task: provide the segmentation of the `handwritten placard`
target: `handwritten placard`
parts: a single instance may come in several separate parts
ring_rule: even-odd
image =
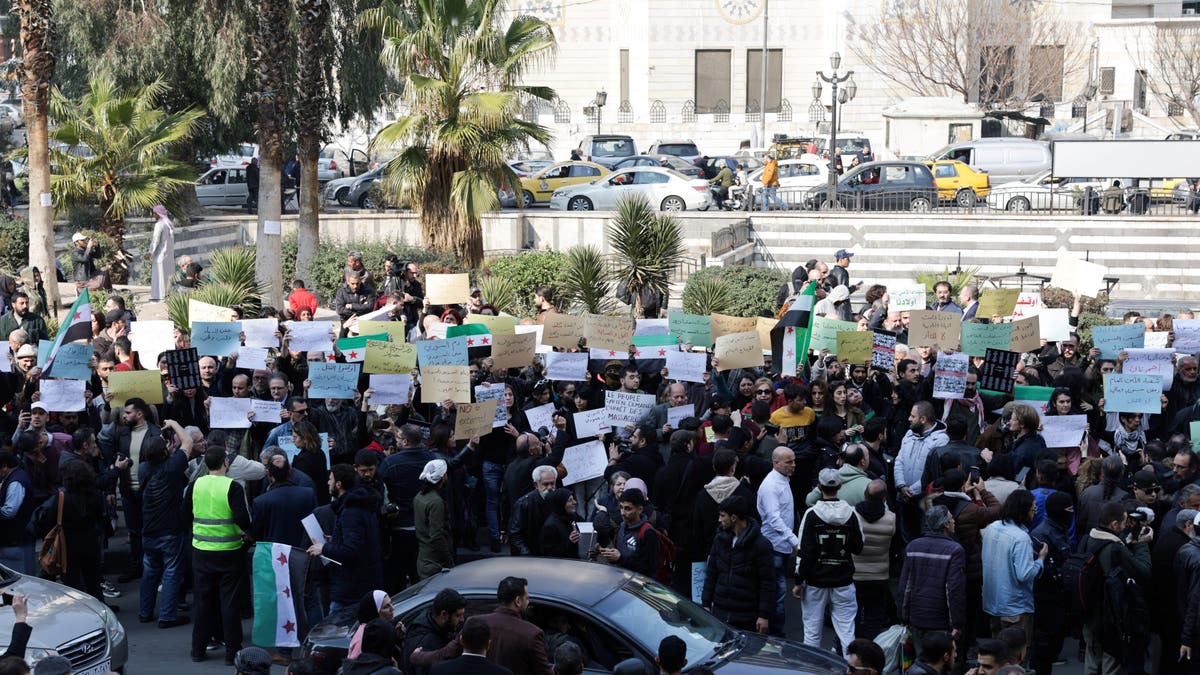
[[[416,367],[418,351],[417,346],[411,343],[371,341],[367,345],[366,354],[363,364],[363,371],[367,373],[384,374],[409,374]]]
[[[736,317],[717,313],[711,314],[711,325],[710,336],[714,341],[721,336],[730,334],[748,332],[756,330],[757,322],[757,317]]]
[[[244,346],[239,348],[237,354],[236,365],[238,369],[259,370],[263,370],[267,369],[267,360],[269,356],[269,350],[266,348]]]
[[[771,330],[774,328],[778,321],[772,318],[758,317],[756,320],[756,331],[759,335],[760,345],[763,350],[772,350]]]
[[[356,393],[361,364],[357,363],[335,363],[334,362],[310,362],[308,378],[312,382],[307,396],[315,398],[353,399]]]
[[[140,398],[149,404],[160,404],[164,402],[161,374],[157,369],[152,371],[142,371],[112,372],[109,376],[109,388],[113,398],[111,404],[113,409],[123,407],[128,399],[135,398]]]
[[[707,354],[701,353],[687,352],[669,349],[666,354],[666,366],[669,379],[699,383],[703,383],[703,376],[706,369]]]
[[[620,426],[635,425],[647,415],[655,403],[655,397],[651,394],[630,393],[610,390],[605,392],[605,407],[611,424]]]
[[[765,365],[757,331],[751,331],[721,335],[715,340],[715,357],[721,371],[743,368],[753,368]]]
[[[168,376],[172,385],[181,390],[199,388],[202,384],[199,367],[199,353],[195,347],[184,350],[171,350],[164,352],[162,356],[167,360]]]
[[[468,300],[470,287],[469,275],[465,273],[460,274],[427,274],[425,278],[426,299],[432,304],[459,304]]]
[[[322,321],[293,321],[288,324],[288,331],[289,349],[293,351],[302,352],[316,351],[325,352],[333,350],[333,327],[330,322]]]
[[[492,430],[498,401],[492,400],[478,403],[458,403],[457,408],[454,436],[455,440],[461,440],[489,434]]]
[[[680,428],[681,423],[688,418],[696,416],[694,407],[691,403],[678,406],[666,408],[668,425],[673,428]]]
[[[552,351],[552,347],[543,342],[542,337],[544,329],[544,325],[517,325],[515,328],[515,333],[520,335],[527,334],[533,334],[536,340],[535,353],[542,354]]]
[[[864,364],[872,360],[873,331],[838,331],[837,336],[837,354],[840,360],[853,364]]]
[[[393,317],[393,312],[397,309],[397,304],[393,303],[389,303],[377,310],[358,316],[357,320],[359,323],[366,322],[391,322]]]
[[[711,320],[710,316],[689,314],[679,311],[673,311],[668,314],[668,323],[670,333],[677,335],[686,343],[690,343],[695,346],[711,347],[713,343],[711,333]]]
[[[961,353],[943,354],[938,354],[934,368],[934,374],[933,397],[944,399],[956,399],[963,398],[966,390],[969,361],[969,356]]]
[[[234,316],[233,311],[228,307],[222,307],[199,301],[192,299],[188,299],[189,320],[189,324],[193,326],[198,322],[231,322]]]
[[[880,368],[890,371],[895,368],[895,357],[896,335],[888,331],[874,330],[872,334],[871,348],[871,367]]]
[[[211,397],[209,410],[210,420],[210,426],[215,429],[247,429],[251,427],[251,421],[248,416],[252,409],[252,399],[248,398],[216,397]],[[255,415],[255,421],[278,423],[279,418],[277,413],[275,420],[267,419],[259,419]]]
[[[1173,357],[1174,349],[1127,348],[1126,353],[1127,357],[1122,365],[1121,372],[1127,374],[1135,374],[1158,375],[1162,377],[1162,390],[1166,391],[1170,389],[1173,383],[1174,371]]]
[[[275,334],[279,331],[277,318],[263,318],[261,319],[245,319],[241,321],[241,329],[245,336],[245,345],[252,347],[277,348],[280,346],[280,340]]]
[[[1104,278],[1108,272],[1107,267],[1066,255],[1060,255],[1056,263],[1049,285],[1089,297],[1096,297],[1105,286]]]
[[[668,320],[664,318],[638,318],[635,323],[635,336],[665,335],[669,333],[669,329]]]
[[[529,423],[530,429],[536,431],[542,428],[549,430],[554,428],[553,418],[555,406],[552,402],[546,404],[525,410],[526,419]]]
[[[634,333],[633,323],[628,316],[612,316],[588,314],[585,318],[585,326],[584,335],[587,339],[587,344],[589,348],[626,351],[631,343]]]
[[[844,331],[855,331],[858,325],[854,322],[842,321],[818,315],[814,317],[810,345],[811,350],[818,351],[825,349],[832,353],[837,355],[837,333]]]
[[[499,315],[495,316],[479,314],[470,314],[466,317],[465,324],[481,324],[487,327],[489,333],[493,335],[512,335],[515,331],[516,322],[514,317],[507,315]]]
[[[208,355],[223,357],[235,353],[240,345],[241,322],[197,322],[193,321],[191,327],[192,332],[191,344],[200,355]]]
[[[429,403],[440,403],[447,400],[457,403],[465,403],[470,401],[471,395],[469,366],[428,366],[421,369],[422,401]]]
[[[1055,342],[1064,341],[1070,338],[1069,308],[1041,308],[1038,312],[1040,337],[1049,342]]]
[[[151,364],[157,363],[158,357],[162,352],[175,348],[174,325],[172,321],[166,320],[151,320],[141,319],[130,324],[129,329],[129,335],[132,347],[139,355],[141,362]]]
[[[54,356],[51,377],[75,380],[91,380],[93,372],[88,364],[95,354],[90,344],[73,342],[61,344],[58,351]],[[8,345],[0,345],[0,350],[8,352]],[[48,358],[50,349],[46,349],[46,355]],[[44,351],[39,350],[39,358]]]
[[[991,324],[964,322],[961,328],[961,351],[971,356],[984,357],[988,349],[1010,351],[1012,344],[1012,324],[995,323]]]
[[[1101,350],[1101,358],[1108,359],[1116,359],[1120,352],[1130,348],[1144,348],[1144,336],[1146,331],[1144,323],[1137,323],[1111,326],[1094,326],[1092,331],[1093,345]]]
[[[567,472],[562,481],[564,486],[568,486],[603,476],[607,465],[607,453],[603,444],[599,441],[590,441],[585,443],[567,448],[564,452],[562,463]]]
[[[1040,291],[1020,291],[1017,301],[1012,313],[1013,320],[1038,315],[1043,304],[1042,299],[1042,295]]]
[[[914,285],[908,284],[888,288],[889,302],[888,309],[892,312],[922,310],[926,308],[927,296],[927,288],[921,284]]]
[[[611,425],[606,408],[598,408],[574,413],[574,419],[576,438],[582,438],[593,437],[608,433],[611,429]]]
[[[1172,346],[1177,352],[1191,354],[1200,353],[1200,319],[1175,319],[1172,323],[1172,330],[1174,334],[1174,339]]]
[[[1104,377],[1105,412],[1123,412],[1156,414],[1161,413],[1162,380],[1161,376],[1150,374],[1107,373]]]
[[[1170,333],[1166,331],[1147,331],[1144,336],[1144,347],[1150,349],[1166,348],[1168,345]]]
[[[957,349],[960,343],[962,320],[958,314],[951,312],[940,312],[928,310],[911,311],[908,338],[908,345],[913,346],[921,346],[936,347],[940,349]]]
[[[505,334],[493,335],[493,340],[491,356],[493,360],[493,368],[499,370],[524,367],[532,363],[537,343],[537,337],[535,333],[523,333],[521,334]]]
[[[271,400],[248,399],[251,401],[250,409],[254,414],[254,421],[275,424],[279,423],[282,419],[282,402]]]
[[[358,327],[361,332],[375,334],[386,333],[391,341],[396,343],[405,342],[409,328],[403,320],[398,321],[382,320],[365,322],[360,318],[358,322]]]
[[[468,365],[468,338],[463,336],[439,340],[420,340],[415,343],[417,348],[418,356],[418,363],[423,367],[428,365],[451,366],[455,365],[464,366]]]
[[[544,318],[543,325],[542,342],[546,345],[563,349],[570,349],[578,347],[579,339],[585,334],[585,317],[563,314],[547,314]]]
[[[83,380],[61,379],[42,379],[38,381],[40,396],[39,400],[49,412],[72,412],[84,410],[86,402],[84,393],[86,384]]]
[[[1040,325],[1040,316],[1034,315],[1015,321],[1010,324],[1012,328],[1010,350],[1021,353],[1037,351],[1041,348]]]
[[[1087,415],[1047,415],[1042,417],[1042,435],[1047,448],[1077,448],[1080,444],[1087,427]]]
[[[980,318],[1006,317],[1011,315],[1016,305],[1020,293],[1020,289],[1008,288],[994,288],[984,290],[979,300],[976,316]]]
[[[553,380],[576,381],[583,381],[587,379],[587,368],[589,357],[588,353],[576,353],[552,352],[545,355],[546,361],[546,378]]]
[[[410,374],[370,374],[368,387],[371,391],[370,403],[374,405],[403,405],[408,403],[411,395],[412,380]]]

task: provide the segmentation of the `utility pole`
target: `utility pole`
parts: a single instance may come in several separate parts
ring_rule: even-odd
[[[766,103],[767,81],[768,55],[769,0],[764,0],[763,19],[763,43],[760,67],[760,141],[761,147],[770,147],[766,133]]]

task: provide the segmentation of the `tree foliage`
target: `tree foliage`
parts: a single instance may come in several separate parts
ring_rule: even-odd
[[[641,316],[643,291],[666,295],[669,291],[671,275],[683,258],[684,248],[681,228],[676,218],[656,212],[644,196],[640,194],[621,198],[616,205],[616,213],[607,226],[608,241],[615,256],[613,279],[635,299],[632,309],[636,315]]]
[[[708,267],[693,273],[689,276],[683,292],[684,307],[700,308],[706,306],[715,311],[733,316],[746,317],[758,316],[765,311],[773,315],[778,308],[775,299],[779,287],[789,279],[788,274],[778,269],[737,265],[739,266]],[[729,301],[724,310],[714,310],[715,300],[707,300],[705,296],[712,296],[720,300],[721,292],[709,290],[707,285],[716,282],[728,290]]]

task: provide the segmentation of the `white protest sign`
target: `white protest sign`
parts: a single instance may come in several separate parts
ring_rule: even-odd
[[[169,320],[143,320],[132,322],[129,326],[129,336],[132,348],[138,353],[140,361],[144,364],[156,364],[159,356],[162,352],[175,349],[174,328],[173,322]]]
[[[236,365],[238,368],[254,370],[267,370],[268,349],[263,347],[251,347],[243,346],[238,349]]]
[[[924,285],[911,285],[890,286],[888,290],[889,299],[888,310],[894,312],[921,310],[926,308],[927,291]]]
[[[1176,352],[1194,354],[1200,351],[1200,319],[1175,319],[1172,323],[1172,329],[1174,336],[1173,348]]]
[[[288,324],[289,350],[298,352],[319,351],[324,352],[333,350],[332,323],[325,321],[294,321]]]
[[[969,358],[967,354],[960,353],[946,354],[938,354],[934,367],[935,371],[933,395],[935,398],[948,399],[955,399],[962,398],[965,394]]]
[[[1078,447],[1086,429],[1087,415],[1047,415],[1042,417],[1042,434],[1047,448],[1057,448]]]
[[[408,403],[412,384],[411,374],[370,374],[368,388],[372,390],[370,404],[387,405],[396,404],[403,405]]]
[[[1168,346],[1168,339],[1171,333],[1164,331],[1147,331],[1144,336],[1144,348],[1154,348],[1152,349],[1165,348]]]
[[[1157,374],[1163,378],[1162,387],[1163,392],[1169,390],[1173,384],[1174,366],[1173,361],[1174,349],[1165,349],[1125,348],[1126,358],[1122,366],[1122,373],[1131,374]]]
[[[278,424],[281,420],[281,414],[283,406],[281,402],[270,400],[251,399],[251,410],[254,414],[254,421]]]
[[[655,404],[655,397],[651,394],[629,393],[618,391],[606,391],[606,406],[610,423],[617,426],[635,425],[648,414]]]
[[[521,334],[532,333],[536,335],[536,342],[535,353],[544,354],[551,352],[553,347],[542,343],[543,325],[516,325],[514,329],[515,334]]]
[[[589,354],[583,353],[550,352],[546,354],[546,377],[551,380],[572,381],[587,381],[587,370]]]
[[[566,448],[563,456],[562,463],[568,474],[563,478],[563,485],[566,486],[603,476],[607,465],[607,453],[603,444],[597,440]]]
[[[396,309],[396,304],[390,303],[379,309],[362,315],[358,317],[358,322],[374,321],[378,321],[382,322],[391,320],[389,314]],[[360,334],[370,334],[371,330],[365,330],[360,327]]]
[[[575,429],[577,438],[587,438],[609,433],[611,425],[605,408],[599,408],[574,414]]]
[[[248,347],[277,348],[280,346],[280,341],[275,334],[278,330],[278,320],[274,318],[266,318],[262,319],[241,320],[241,330],[245,337],[244,345]]]
[[[669,334],[669,319],[644,319],[637,319],[634,334],[636,336],[666,335]]]
[[[215,429],[229,429],[250,428],[251,424],[248,414],[252,408],[252,399],[248,398],[220,397],[211,397],[209,411],[210,421],[210,426]]]
[[[687,352],[671,349],[666,351],[666,367],[670,379],[697,383],[703,383],[707,355],[703,353]]]
[[[555,407],[553,403],[548,403],[543,405],[528,409],[524,411],[531,430],[536,431],[543,427],[549,430],[554,429],[553,418]]]
[[[1107,267],[1066,255],[1060,255],[1053,272],[1049,285],[1089,297],[1096,297],[1105,287],[1104,277],[1108,274]]]
[[[1011,315],[1014,320],[1031,316],[1038,315],[1042,307],[1042,295],[1040,291],[1021,291],[1018,296],[1017,302]]]
[[[39,379],[40,402],[44,404],[48,412],[72,412],[85,410],[85,397],[84,393],[86,382],[82,380],[52,379]]]
[[[1070,329],[1069,308],[1041,308],[1038,312],[1040,337],[1049,342],[1057,342],[1069,339],[1070,335]]]
[[[667,423],[673,428],[677,429],[682,421],[690,417],[695,417],[695,410],[693,404],[685,404],[685,405],[667,408]]]

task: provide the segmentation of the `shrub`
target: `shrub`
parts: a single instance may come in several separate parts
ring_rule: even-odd
[[[1074,300],[1073,294],[1069,291],[1057,287],[1045,286],[1042,290],[1043,305],[1049,308],[1072,308]],[[1108,294],[1102,291],[1097,298],[1083,297],[1081,305],[1081,313],[1104,315],[1109,304]]]
[[[599,250],[591,246],[571,248],[566,254],[563,272],[563,285],[560,289],[559,305],[564,309],[576,307],[591,314],[606,314],[615,309],[616,303],[611,291],[611,278],[606,260]]]
[[[498,312],[504,313],[515,314],[518,298],[515,286],[507,278],[492,276],[483,276],[476,282],[480,289],[483,300],[496,308]]]
[[[1079,353],[1086,354],[1089,349],[1093,346],[1092,337],[1092,328],[1095,326],[1103,326],[1120,325],[1122,320],[1114,318],[1110,318],[1098,313],[1084,312],[1079,316],[1078,325],[1076,331],[1079,339],[1080,345]]]
[[[535,289],[540,286],[549,286],[560,294],[567,288],[565,257],[562,253],[551,251],[527,251],[513,255],[485,260],[482,272],[485,274],[506,279],[515,287],[517,295],[513,314],[522,317],[534,315],[532,304]],[[427,273],[430,267],[426,266]]]
[[[685,288],[682,299],[684,311],[691,314],[704,315],[710,315],[714,313],[726,314],[733,302],[733,292],[730,286],[725,280],[715,277],[704,277],[688,283]]]
[[[733,316],[746,317],[758,316],[763,312],[775,313],[778,309],[775,299],[780,286],[788,280],[788,274],[777,269],[746,266],[730,266],[726,267],[711,267],[700,270],[690,275],[683,291],[683,301],[686,306],[692,296],[696,291],[696,285],[706,280],[719,280],[730,290],[731,300],[727,312],[722,312]]]
[[[10,273],[14,273],[27,264],[29,256],[29,226],[27,220],[20,216],[0,214],[0,269]]]

